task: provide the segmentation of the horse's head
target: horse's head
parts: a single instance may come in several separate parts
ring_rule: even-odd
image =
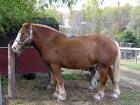
[[[16,53],[20,54],[26,46],[30,45],[32,41],[32,27],[30,23],[24,23],[22,26],[22,27],[19,31],[17,36],[12,46],[13,51]]]

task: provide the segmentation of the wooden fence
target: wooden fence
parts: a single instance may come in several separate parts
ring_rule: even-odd
[[[2,95],[2,91],[1,78],[1,72],[0,74],[0,105],[2,105],[3,98]]]
[[[124,50],[131,51],[129,50],[134,51],[135,51],[135,53],[136,65],[138,62],[138,55],[140,52],[140,48],[136,48],[124,47],[120,47],[121,52],[122,51]]]

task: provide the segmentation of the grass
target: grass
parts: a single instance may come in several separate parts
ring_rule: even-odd
[[[63,74],[64,81],[65,80],[79,80],[80,79],[80,75],[76,74]]]
[[[140,72],[140,64],[121,64],[121,66],[132,69],[139,70]]]
[[[140,95],[140,91],[130,91],[132,92],[128,92],[128,93],[123,95],[121,99],[122,101],[121,100],[121,105],[140,105],[139,102]],[[134,99],[134,97],[135,97],[135,98]]]
[[[2,79],[2,85],[3,87],[7,87],[8,85],[8,80],[4,79]]]

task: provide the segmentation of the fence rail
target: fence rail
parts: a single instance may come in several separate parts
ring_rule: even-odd
[[[121,50],[131,50],[140,51],[140,48],[136,48],[124,47],[120,47]]]
[[[120,47],[121,52],[124,52],[121,50],[127,50],[127,53],[129,51],[135,51],[135,58],[136,60],[135,61],[137,65],[138,61],[138,57],[140,57],[140,48],[136,48],[128,47]],[[131,53],[133,52],[129,52]]]

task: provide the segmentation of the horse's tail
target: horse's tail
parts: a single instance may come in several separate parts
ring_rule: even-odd
[[[118,82],[120,79],[120,58],[121,54],[120,50],[119,43],[115,41],[116,44],[118,49],[118,54],[115,61],[113,65],[113,76],[115,81]]]

